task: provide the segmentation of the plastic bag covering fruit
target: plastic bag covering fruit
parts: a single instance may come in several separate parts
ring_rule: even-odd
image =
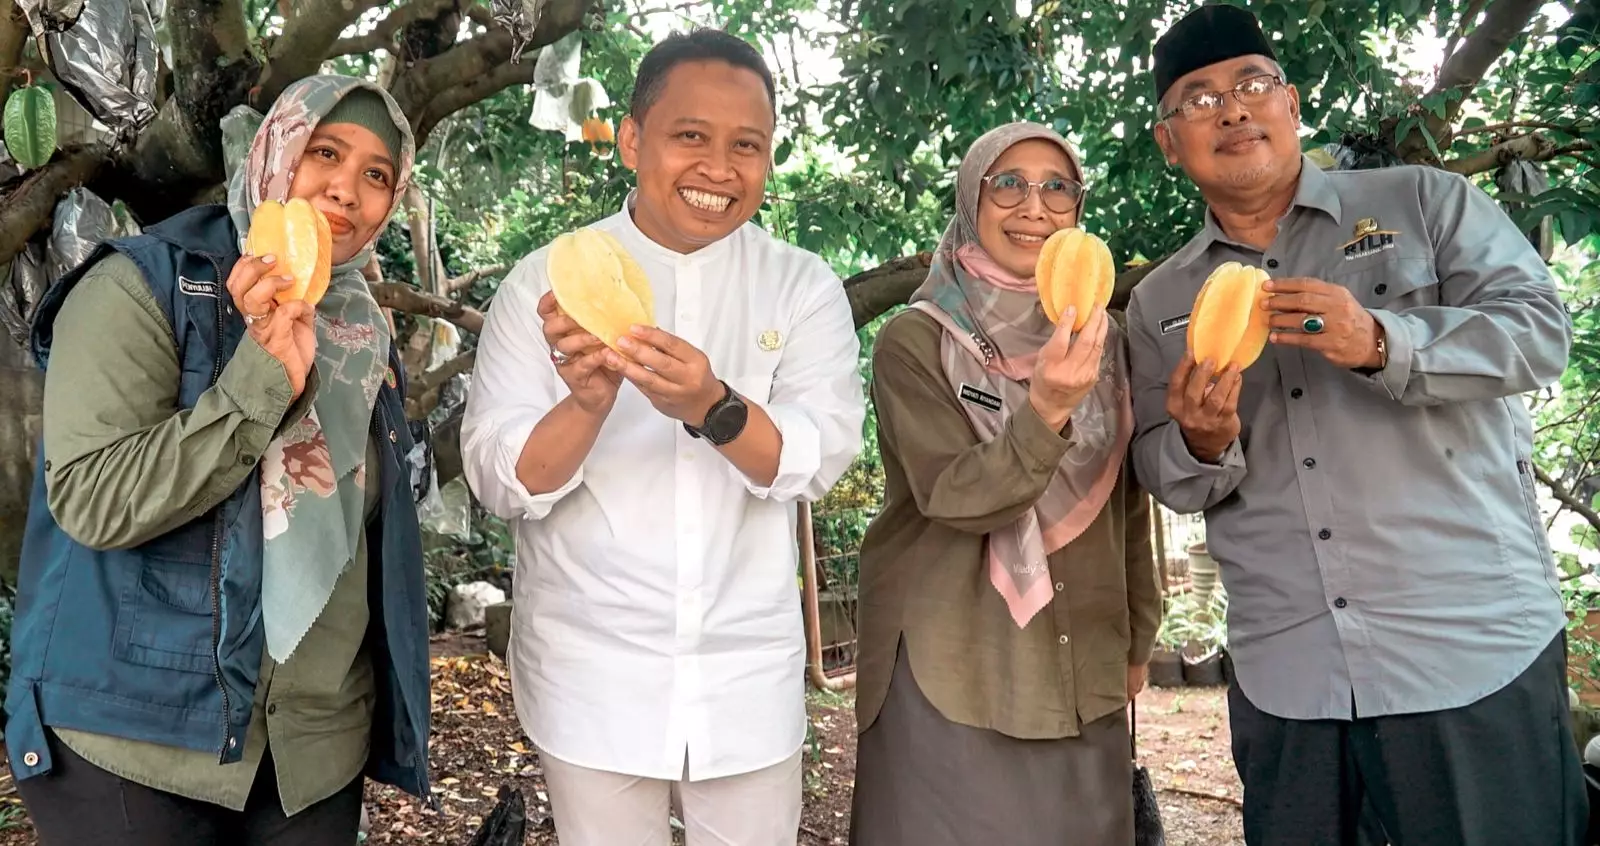
[[[1195,362],[1214,361],[1216,373],[1235,363],[1241,371],[1254,363],[1264,349],[1270,333],[1270,314],[1260,306],[1264,296],[1263,285],[1270,277],[1259,268],[1235,262],[1226,262],[1212,271],[1195,299],[1187,331],[1187,344]]]
[[[273,255],[276,261],[270,271],[271,275],[291,277],[294,283],[276,294],[275,299],[280,304],[302,299],[314,306],[326,292],[330,281],[332,252],[331,233],[325,216],[305,199],[295,198],[285,203],[269,200],[258,205],[252,216],[244,251],[253,256]]]
[[[547,269],[552,291],[560,308],[582,328],[615,350],[618,338],[628,333],[631,325],[654,325],[653,296],[648,277],[619,241],[609,233],[594,228],[583,228],[556,237],[547,254]]]
[[[1036,264],[1035,273],[1041,304],[1047,317],[1054,323],[1059,323],[1064,312],[1070,306],[1077,307],[1073,331],[1081,331],[1096,307],[1104,308],[1110,301],[1115,282],[1112,256],[1108,247],[1100,238],[1079,228],[1067,228],[1055,232],[1044,243]]]

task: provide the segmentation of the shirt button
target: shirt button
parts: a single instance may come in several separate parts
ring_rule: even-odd
[[[1318,537],[1323,540],[1327,540],[1331,538],[1331,531],[1325,528],[1318,532]]]
[[[1382,283],[1375,286],[1374,291],[1376,294],[1381,295],[1385,293],[1387,289],[1387,285]]]
[[[29,767],[37,766],[39,762],[39,755],[35,752],[30,751],[24,754],[23,759],[25,765]]]
[[[1059,642],[1064,645],[1069,642],[1069,637],[1066,635],[1061,635],[1059,638]]]
[[[1064,590],[1064,582],[1057,582],[1054,587],[1058,592]]]
[[[1303,460],[1303,465],[1307,468],[1313,468],[1316,466],[1316,462],[1314,458],[1309,458],[1309,457]]]
[[[1291,398],[1298,399],[1303,396],[1303,390],[1299,388],[1295,388],[1291,390]]]
[[[1275,259],[1268,259],[1266,263],[1268,268],[1275,269],[1279,266],[1279,262]]]
[[[244,455],[240,457],[240,463],[246,466],[250,466],[254,464],[256,459],[251,455]]]
[[[1345,608],[1347,605],[1347,601],[1342,597],[1340,597],[1335,599],[1334,605],[1338,608]]]
[[[277,708],[276,703],[270,703],[267,708],[267,714],[272,715],[276,713]]]

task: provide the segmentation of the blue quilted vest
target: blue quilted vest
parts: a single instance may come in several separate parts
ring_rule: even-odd
[[[12,635],[13,669],[6,695],[5,737],[10,765],[18,781],[51,771],[44,726],[63,727],[212,752],[220,764],[237,763],[243,752],[265,640],[260,618],[263,534],[258,470],[221,504],[187,524],[131,549],[94,549],[74,541],[55,523],[47,503],[44,478],[48,464],[41,443],[25,530]],[[429,684],[427,623],[422,546],[406,457],[413,445],[403,412],[404,383],[400,360],[390,345],[391,378],[381,387],[371,426],[381,454],[381,503],[369,525],[369,639],[378,693],[367,776],[420,797],[428,797]],[[100,244],[92,257],[51,287],[35,311],[31,348],[40,367],[48,369],[53,322],[65,298],[91,264],[115,250],[137,263],[174,332],[181,367],[180,406],[189,409],[216,380],[246,331],[224,285],[238,254],[238,234],[224,206],[208,205],[185,211],[133,237]]]

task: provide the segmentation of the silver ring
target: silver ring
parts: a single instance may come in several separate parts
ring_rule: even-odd
[[[247,315],[243,315],[244,322],[247,327],[251,325],[258,320],[259,320],[264,316],[252,315],[245,314]]]
[[[552,349],[550,356],[552,362],[558,367],[569,363],[570,357],[564,353],[557,349]]]
[[[1320,315],[1309,315],[1302,320],[1301,327],[1303,332],[1307,334],[1317,334],[1322,332],[1325,328],[1325,321]]]

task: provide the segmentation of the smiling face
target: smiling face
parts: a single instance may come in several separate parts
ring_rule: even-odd
[[[1028,139],[1011,146],[993,164],[986,175],[989,179],[980,188],[977,218],[977,232],[981,246],[1002,268],[1021,278],[1033,278],[1040,250],[1046,238],[1058,230],[1075,226],[1078,220],[1079,199],[1072,188],[1082,179],[1061,147],[1045,139]],[[1018,193],[1021,179],[1033,183],[1021,203],[1005,209],[1006,195]]]
[[[1291,85],[1263,84],[1258,91],[1244,94],[1245,103],[1232,93],[1225,93],[1217,110],[1191,119],[1180,112],[1155,125],[1155,137],[1169,164],[1179,164],[1199,188],[1248,189],[1267,187],[1296,172],[1300,159],[1298,91]],[[1280,73],[1274,64],[1262,56],[1241,56],[1196,70],[1176,80],[1163,98],[1162,114],[1176,107],[1187,99],[1206,92],[1225,92],[1246,81]]]
[[[334,266],[347,262],[360,252],[386,222],[393,205],[396,165],[383,141],[370,130],[350,122],[316,127],[297,166],[289,198],[302,198],[312,203],[327,218],[332,236]]]
[[[773,108],[760,75],[720,60],[697,60],[680,63],[670,70],[660,95],[639,120],[629,115],[621,125],[617,144],[624,164],[637,171],[638,191],[634,217],[639,230],[659,244],[681,253],[690,253],[725,237],[750,220],[763,202],[774,124]]]

